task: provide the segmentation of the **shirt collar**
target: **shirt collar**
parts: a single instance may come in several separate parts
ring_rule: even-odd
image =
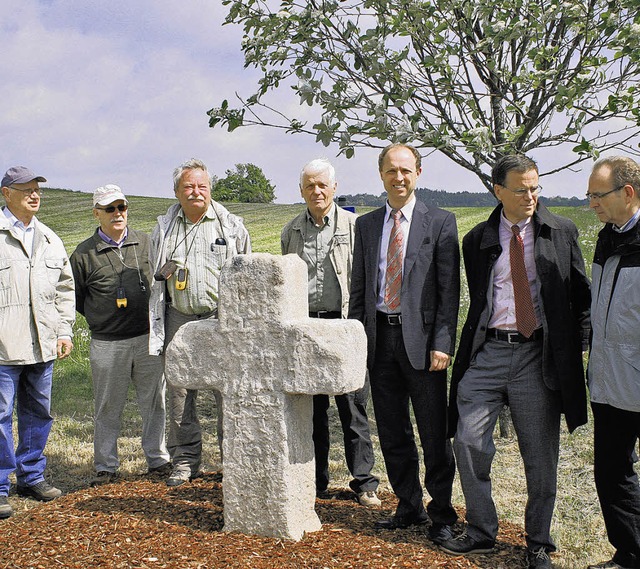
[[[517,225],[521,232],[526,229],[531,222],[533,217],[529,217],[524,220],[519,221],[517,224],[513,223],[507,219],[504,213],[504,208],[501,212],[500,221],[502,226],[507,229],[510,233],[512,232],[511,228],[513,225]]]
[[[125,230],[124,236],[120,242],[115,241],[110,237],[99,227],[98,230],[98,234],[103,241],[110,245],[114,246],[119,247],[123,244],[126,239],[128,235],[128,226]]]
[[[206,218],[213,219],[215,218],[215,215],[212,202],[211,204],[210,202],[209,206],[202,219]],[[176,215],[181,218],[186,222],[189,223],[193,223],[184,215],[184,210],[180,206]]]
[[[10,211],[8,207],[4,206],[3,209],[5,215],[14,227],[16,226],[21,229],[24,230],[35,227],[35,217],[34,215],[28,225],[26,225],[20,220]]]
[[[620,228],[615,225],[612,225],[613,231],[620,233],[623,233],[633,228],[637,223],[640,216],[640,208],[625,224],[623,224]]]
[[[334,201],[331,207],[327,214],[323,218],[323,222],[324,222],[323,226],[331,225],[336,214],[337,207]],[[306,217],[308,221],[315,225],[315,220],[307,207],[306,213]]]
[[[416,202],[415,194],[412,194],[411,198],[400,210],[402,213],[404,218],[410,223],[411,221]],[[391,216],[392,208],[387,199],[386,204],[385,222],[387,222]]]

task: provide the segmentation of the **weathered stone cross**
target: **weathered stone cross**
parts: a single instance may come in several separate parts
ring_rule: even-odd
[[[346,393],[363,387],[366,370],[366,336],[361,323],[354,320],[318,320],[308,318],[307,266],[297,255],[277,256],[266,254],[238,255],[228,261],[220,274],[219,319],[188,323],[180,329],[167,349],[165,371],[168,381],[177,386],[194,389],[215,388],[221,391],[224,403],[223,426],[224,475],[223,484],[225,530],[272,537],[299,540],[304,534],[322,528],[315,510],[315,472],[312,436],[312,395]]]

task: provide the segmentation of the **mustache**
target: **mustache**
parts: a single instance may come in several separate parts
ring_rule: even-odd
[[[191,195],[187,197],[188,202],[189,201],[205,201],[203,196],[197,196]]]

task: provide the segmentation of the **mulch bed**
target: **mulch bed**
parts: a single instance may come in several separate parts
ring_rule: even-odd
[[[397,502],[391,493],[380,493],[383,504],[381,509],[367,509],[359,505],[349,491],[333,491],[329,500],[317,500],[316,510],[323,524],[321,531],[307,534],[299,543],[223,532],[222,486],[220,473],[209,473],[201,478],[177,488],[168,488],[160,479],[138,478],[74,492],[52,502],[28,509],[0,523],[0,569],[85,569],[89,568],[168,569],[250,568],[254,569],[297,568],[474,568],[511,569],[524,567],[524,541],[522,528],[502,523],[496,553],[489,555],[455,557],[442,553],[427,539],[425,527],[393,531],[377,531],[372,528],[375,520],[392,514]]]

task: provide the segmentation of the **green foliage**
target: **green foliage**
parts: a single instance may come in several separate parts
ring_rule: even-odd
[[[266,177],[261,169],[257,166],[250,163],[245,164],[236,164],[235,170],[227,169],[225,178],[213,180],[212,189],[212,198],[217,201],[226,202],[259,203],[270,203],[274,201],[275,197],[275,188]]]
[[[560,169],[597,156],[605,150],[621,147],[638,152],[632,137],[640,132],[640,109],[637,83],[640,76],[640,22],[637,0],[480,0],[313,0],[307,1],[223,0],[229,11],[225,23],[243,26],[242,49],[246,64],[263,72],[254,94],[240,100],[240,108],[231,108],[227,100],[208,112],[210,126],[225,126],[230,130],[249,125],[262,125],[312,135],[324,145],[336,142],[348,158],[360,146],[381,147],[389,141],[411,142],[419,147],[437,149],[459,165],[476,174],[490,190],[489,169],[501,155],[566,144],[575,152]],[[319,120],[311,121],[288,115],[289,103],[273,96],[292,88],[302,106],[319,110]]]

